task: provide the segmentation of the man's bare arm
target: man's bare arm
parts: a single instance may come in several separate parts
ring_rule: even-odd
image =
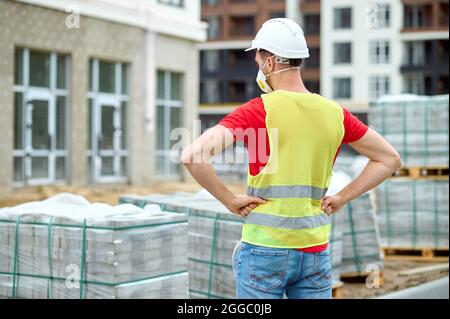
[[[231,145],[234,141],[232,133],[225,127],[221,125],[217,125],[204,133],[183,151],[181,161],[196,181],[216,198],[233,213],[243,216],[247,215],[260,204],[264,204],[265,201],[259,198],[248,196],[238,196],[232,193],[220,179],[215,172],[210,161],[211,157],[221,152],[227,147]]]
[[[392,175],[402,165],[400,157],[397,151],[379,134],[375,131],[369,128],[365,135],[359,140],[349,145],[359,153],[369,158],[369,162],[359,176],[350,183],[338,193],[333,196],[324,196],[322,203],[322,207],[327,214],[334,213],[344,206],[348,202],[358,197],[381,183]]]

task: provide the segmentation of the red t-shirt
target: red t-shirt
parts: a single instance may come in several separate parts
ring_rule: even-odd
[[[239,107],[222,119],[219,124],[229,129],[233,134],[235,129],[239,129],[243,130],[250,129],[254,129],[257,134],[257,139],[263,138],[267,139],[264,144],[258,143],[248,143],[248,139],[247,134],[244,134],[243,141],[247,148],[249,160],[249,171],[252,176],[256,175],[263,169],[266,164],[263,160],[267,160],[270,153],[270,149],[266,125],[266,113],[262,98],[255,98]],[[343,122],[345,134],[342,141],[335,155],[335,160],[341,148],[342,144],[352,143],[364,136],[369,128],[347,109],[343,106],[343,113],[344,117]],[[320,252],[326,250],[328,244],[300,249],[298,249],[304,252]],[[258,145],[262,145],[266,146],[266,156],[261,160],[258,156]],[[264,129],[265,136],[260,136],[258,128]],[[235,141],[240,140],[242,136],[234,134]]]

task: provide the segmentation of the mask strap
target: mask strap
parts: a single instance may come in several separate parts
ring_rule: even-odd
[[[267,78],[273,75],[283,72],[297,69],[300,69],[300,67],[291,67],[291,68],[280,70],[272,73],[266,76],[266,78]]]

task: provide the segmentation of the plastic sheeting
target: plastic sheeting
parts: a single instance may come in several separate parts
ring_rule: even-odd
[[[187,215],[161,212],[157,205],[148,206],[144,209],[131,205],[110,206],[105,204],[91,204],[82,197],[69,194],[60,194],[47,200],[29,203],[9,208],[0,208],[0,297],[15,298],[188,298],[187,247]]]

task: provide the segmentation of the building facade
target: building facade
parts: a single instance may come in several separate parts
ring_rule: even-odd
[[[421,1],[403,0],[403,25],[400,37],[403,44],[403,58],[401,68],[404,92],[424,95],[449,94],[449,66],[448,62],[449,56],[449,4],[448,0],[443,0],[435,1],[431,0]]]
[[[322,18],[321,29],[321,79],[323,95],[337,100],[357,113],[364,113],[370,103],[383,95],[409,93],[431,95],[448,93],[448,0],[403,0],[382,0],[378,1],[366,0],[322,0],[321,9]]]
[[[400,1],[396,0],[377,1],[365,0],[358,1],[346,0],[322,0],[322,24],[321,28],[322,66],[321,72],[322,84],[322,95],[337,100],[354,112],[363,114],[371,101],[385,94],[400,94],[402,90],[402,80],[399,70],[402,59],[402,43],[398,40],[402,25],[402,6]]]
[[[199,75],[197,43],[206,39],[206,26],[200,22],[200,1],[149,1],[145,3],[138,1],[29,1],[0,1],[0,121],[4,134],[0,134],[0,190],[3,196],[17,187],[63,183],[74,185],[109,183],[129,183],[135,185],[145,185],[160,177],[182,178],[180,167],[170,161],[172,142],[168,133],[174,127],[183,126],[191,129],[196,115],[198,97],[196,92]]]
[[[302,68],[302,77],[305,85],[309,91],[319,94],[321,92],[320,77],[321,53],[320,32],[321,34],[321,0],[300,0],[295,9],[299,12],[297,19],[303,27],[310,53],[310,57],[304,61]],[[295,16],[288,12],[289,15]]]
[[[272,17],[285,17],[285,0],[274,1],[262,0],[249,1],[229,0],[207,0],[202,2],[202,20],[209,24],[208,35],[208,42],[200,44],[200,72],[201,76],[200,85],[200,106],[199,111],[203,130],[216,124],[222,117],[230,112],[237,106],[255,97],[260,93],[255,80],[257,69],[252,54],[244,51],[249,45],[260,26],[268,19]]]

